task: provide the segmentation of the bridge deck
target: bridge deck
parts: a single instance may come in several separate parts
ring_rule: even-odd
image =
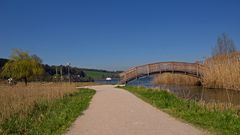
[[[125,83],[132,80],[142,76],[144,76],[152,74],[157,74],[166,72],[177,73],[181,73],[197,77],[201,77],[202,74],[204,69],[203,65],[198,63],[194,63],[178,62],[158,62],[160,63],[155,63],[143,65],[131,68],[126,71],[125,71],[120,74],[121,82],[121,83]]]

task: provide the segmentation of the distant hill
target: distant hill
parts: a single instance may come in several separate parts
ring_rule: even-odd
[[[94,69],[81,68],[75,67],[71,67],[70,70],[71,76],[73,80],[78,81],[91,81],[104,79],[107,77],[115,78],[119,78],[119,73],[122,71],[115,71],[117,72],[104,70]],[[45,69],[45,74],[43,75],[42,80],[47,81],[53,81],[55,77],[56,78],[60,78],[60,69],[62,69],[62,74],[64,78],[67,78],[68,72],[68,67],[63,65],[57,66],[53,65],[43,64],[43,68]],[[8,59],[0,58],[0,71],[6,62],[8,62]],[[57,70],[57,75],[56,73]]]

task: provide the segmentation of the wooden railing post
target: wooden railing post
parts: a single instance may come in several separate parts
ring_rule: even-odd
[[[159,62],[158,66],[160,74],[161,74],[162,70],[161,72],[161,64]]]
[[[149,68],[149,63],[147,66],[147,73],[149,77],[150,74],[149,71],[150,73]]]
[[[135,70],[136,73],[135,78],[138,79],[138,67],[135,68],[136,72]]]
[[[197,76],[199,76],[199,64],[197,64]]]

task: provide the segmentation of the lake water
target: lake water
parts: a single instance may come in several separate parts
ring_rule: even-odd
[[[155,85],[152,83],[153,77],[154,76],[150,76],[148,77],[143,77],[133,81],[129,82],[128,85],[137,86],[142,86],[150,88],[157,88],[166,90],[175,94],[179,97],[185,98],[188,99],[192,99],[198,101],[210,102],[217,103],[230,103],[237,106],[240,106],[240,91],[231,90],[221,89],[210,89],[204,88],[200,86],[191,86],[171,85]]]

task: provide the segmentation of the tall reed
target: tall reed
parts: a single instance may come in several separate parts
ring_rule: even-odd
[[[28,87],[24,86],[24,84],[20,83],[13,87],[1,85],[0,88],[0,123],[9,118],[13,115],[16,114],[24,117],[25,116],[27,115],[29,111],[33,108],[36,103],[40,101],[50,101],[56,99],[63,98],[64,95],[72,93],[76,91],[75,84],[61,83],[47,83],[43,84],[39,83],[30,83]]]
[[[205,60],[204,65],[206,68],[203,75],[202,82],[204,87],[213,88],[220,88],[229,89],[240,90],[240,53],[238,52],[234,53],[233,53],[226,55],[220,55],[209,58]]]
[[[155,77],[153,81],[154,84],[167,84],[182,85],[200,85],[200,80],[198,78],[186,75],[179,74],[163,73],[164,74],[160,74]]]

